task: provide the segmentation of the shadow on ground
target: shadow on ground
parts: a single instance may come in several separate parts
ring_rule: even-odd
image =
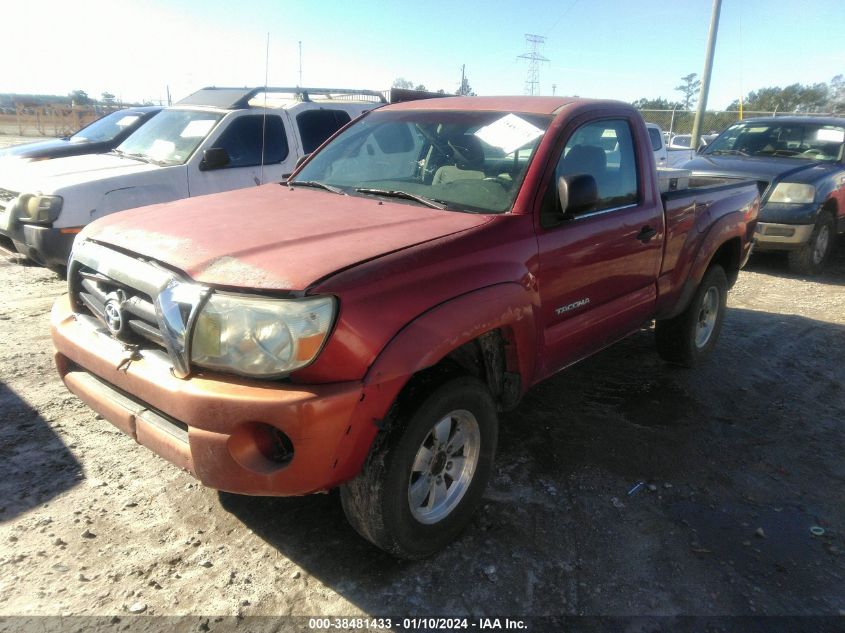
[[[63,441],[43,418],[4,383],[0,382],[0,522],[7,521],[32,508],[46,502],[78,484],[83,478],[81,466]]]
[[[516,410],[503,415],[497,465],[482,507],[461,539],[432,559],[414,563],[396,561],[367,544],[346,524],[336,494],[293,499],[249,498],[220,493],[223,507],[311,575],[368,613],[482,614],[499,613],[634,615],[653,614],[834,614],[843,607],[845,474],[845,362],[845,327],[799,317],[735,309],[728,312],[719,346],[711,361],[697,370],[678,369],[660,361],[653,349],[653,335],[648,329],[533,388]],[[808,531],[813,525],[825,531],[821,538]]]

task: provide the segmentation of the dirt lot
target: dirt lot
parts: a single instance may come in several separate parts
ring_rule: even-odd
[[[841,244],[831,272],[813,282],[789,277],[782,257],[756,258],[729,296],[730,309],[715,358],[698,371],[676,369],[659,361],[648,329],[533,389],[517,410],[504,416],[497,466],[483,509],[460,540],[435,558],[417,563],[398,562],[372,548],[346,525],[335,494],[291,499],[246,498],[210,491],[99,419],[64,389],[53,371],[48,330],[49,304],[65,287],[52,273],[3,257],[0,265],[0,614],[126,614],[130,608],[149,614],[236,614],[589,615],[842,615],[845,608],[845,244]]]

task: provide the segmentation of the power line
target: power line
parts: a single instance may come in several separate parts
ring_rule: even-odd
[[[572,9],[577,4],[578,0],[574,0],[571,3],[558,18],[553,24],[546,32],[546,35],[550,34],[554,29],[561,21]]]
[[[551,61],[540,53],[540,49],[546,39],[544,36],[533,34],[526,34],[525,37],[526,44],[529,49],[527,52],[519,56],[518,59],[524,59],[528,60],[528,70],[525,85],[525,94],[530,95],[536,95],[540,94],[539,70],[541,62],[547,62]]]

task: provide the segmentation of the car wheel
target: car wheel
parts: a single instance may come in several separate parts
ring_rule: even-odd
[[[673,318],[657,321],[655,330],[658,353],[665,360],[691,368],[710,354],[718,339],[723,321],[726,304],[728,283],[723,267],[714,264],[706,272],[690,304],[685,311]]]
[[[450,381],[436,389],[414,410],[405,415],[399,414],[384,435],[377,439],[361,472],[356,478],[341,487],[341,502],[348,520],[358,533],[381,549],[402,558],[415,559],[431,555],[451,542],[469,522],[480,501],[491,471],[497,442],[498,426],[496,407],[486,386],[474,377],[461,377]]]
[[[789,252],[789,267],[792,272],[805,275],[816,275],[822,272],[832,251],[835,238],[835,223],[831,214],[823,211],[819,216],[809,241],[798,249]]]

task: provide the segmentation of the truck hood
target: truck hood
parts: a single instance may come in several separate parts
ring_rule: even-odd
[[[382,201],[373,197],[344,196],[319,190],[271,184],[264,186],[193,198],[131,210],[103,218],[85,227],[78,239],[88,238],[150,258],[182,271],[196,281],[213,286],[275,290],[304,290],[333,273],[380,256],[481,225],[489,221],[490,216],[436,210],[409,203]]]
[[[15,157],[29,157],[51,152],[65,147],[71,144],[65,139],[52,139],[43,141],[31,142],[27,142],[0,149],[0,158]]]
[[[689,169],[696,173],[706,173],[716,175],[739,176],[762,181],[780,180],[787,176],[818,166],[819,162],[803,159],[776,157],[747,157],[732,155],[711,155],[703,154],[682,165],[684,169]]]
[[[95,154],[57,158],[53,160],[33,162],[15,161],[5,161],[0,170],[0,187],[16,192],[52,194],[71,186],[117,177],[161,169],[160,166],[110,154]]]

